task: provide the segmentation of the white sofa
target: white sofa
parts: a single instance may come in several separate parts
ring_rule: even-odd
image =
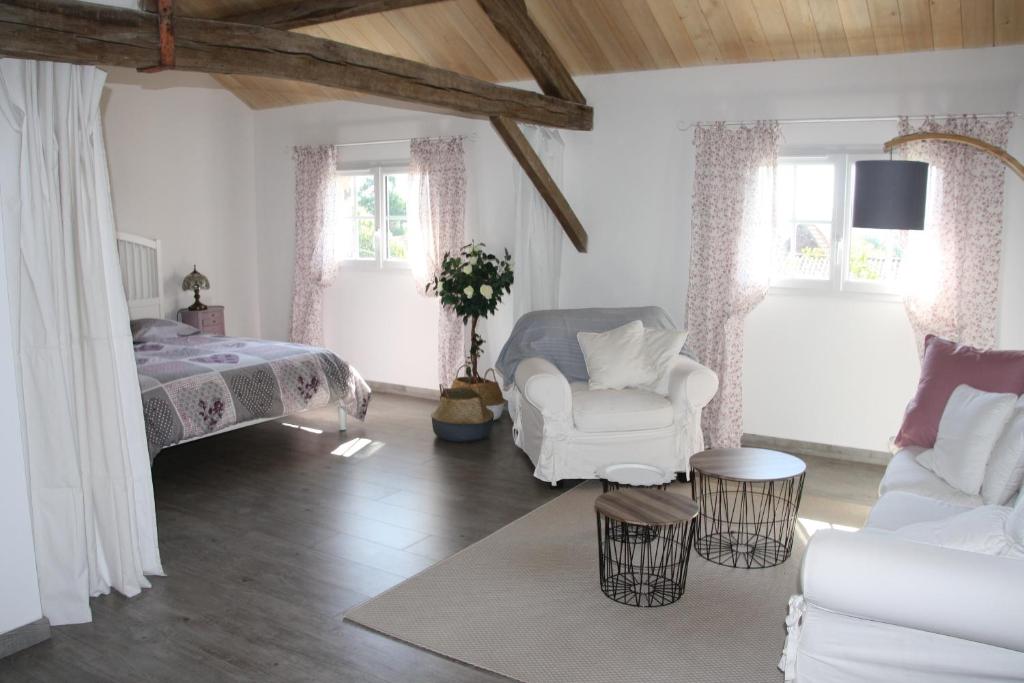
[[[895,454],[880,485],[881,496],[871,511],[865,529],[856,533],[827,530],[814,535],[804,556],[800,580],[802,593],[790,601],[789,632],[781,664],[787,679],[805,683],[838,683],[874,681],[984,682],[1024,680],[1024,560],[958,550],[906,540],[892,531],[910,524],[948,518],[982,504],[981,498],[957,491],[914,460],[920,449],[904,449]]]
[[[701,410],[717,392],[718,378],[714,372],[686,356],[677,356],[673,361],[664,391],[658,393],[636,389],[612,390],[590,390],[586,382],[570,382],[554,364],[540,357],[527,358],[519,363],[514,375],[514,386],[509,398],[510,412],[513,418],[515,443],[527,453],[535,466],[535,477],[554,484],[561,480],[595,478],[598,470],[611,464],[638,463],[656,466],[667,472],[689,472],[689,456],[704,449],[700,425]]]

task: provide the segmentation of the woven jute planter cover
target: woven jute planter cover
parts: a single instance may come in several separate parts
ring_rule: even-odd
[[[500,387],[496,381],[492,380],[486,379],[487,373],[496,378],[495,372],[492,368],[485,373],[485,379],[481,382],[474,383],[470,382],[468,378],[458,377],[453,381],[452,389],[467,389],[479,395],[485,406],[495,405],[504,403],[504,399]]]
[[[453,424],[479,424],[493,420],[492,413],[487,409],[482,398],[472,390],[460,388],[452,388],[443,391],[437,408],[431,416],[436,420]]]

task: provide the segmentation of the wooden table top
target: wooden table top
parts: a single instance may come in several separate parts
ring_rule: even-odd
[[[805,463],[793,455],[766,449],[744,448],[718,448],[706,450],[691,457],[690,466],[701,473],[722,479],[741,481],[766,481],[786,479],[798,476],[804,473],[806,469]]]
[[[699,510],[698,505],[687,496],[656,489],[632,488],[602,494],[596,499],[595,508],[601,514],[617,521],[648,526],[659,526],[675,524],[688,521],[695,517]]]

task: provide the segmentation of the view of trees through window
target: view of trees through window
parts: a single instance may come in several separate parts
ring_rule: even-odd
[[[850,224],[853,195],[853,162],[869,155],[823,154],[781,158],[777,169],[775,203],[775,240],[773,284],[787,286],[811,286],[841,289],[893,289],[898,282],[907,236],[905,231],[852,228]]]
[[[339,241],[341,259],[372,261],[404,261],[408,259],[408,204],[410,188],[409,173],[378,168],[368,171],[342,172],[337,175],[336,237]]]

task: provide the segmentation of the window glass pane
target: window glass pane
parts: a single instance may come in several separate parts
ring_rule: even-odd
[[[820,221],[831,221],[833,216],[833,205],[835,189],[835,168],[831,163],[825,164],[797,164],[795,182],[795,206],[794,211],[797,218],[801,220]]]
[[[407,233],[408,223],[406,219],[389,219],[388,224],[388,258],[394,260],[404,260],[408,258],[408,237]]]
[[[375,197],[375,181],[372,175],[365,176],[356,176],[357,194],[357,215],[361,217],[374,217],[376,212]]]
[[[388,204],[387,205],[387,213],[389,217],[403,217],[407,216],[407,203],[409,192],[409,174],[401,173],[403,174],[390,174],[386,176]]]
[[[335,236],[340,259],[375,259],[374,239],[375,225],[375,196],[373,175],[340,174],[336,176]]]
[[[358,220],[358,258],[367,258],[371,259],[375,258],[376,252],[375,246],[377,241],[375,240],[376,234],[375,221],[371,218],[362,218]]]
[[[834,207],[835,169],[833,163],[781,162],[778,167],[776,179],[776,214],[775,233],[776,237],[773,272],[773,280],[805,280],[828,281],[831,273],[832,231],[832,212]]]
[[[387,216],[387,251],[386,255],[389,260],[406,260],[408,256],[408,204],[410,188],[410,178],[408,173],[386,174],[387,203],[385,208]]]
[[[854,282],[869,282],[881,284],[893,285],[898,282],[907,238],[907,231],[856,228],[851,229],[849,256],[846,273],[847,279]]]

